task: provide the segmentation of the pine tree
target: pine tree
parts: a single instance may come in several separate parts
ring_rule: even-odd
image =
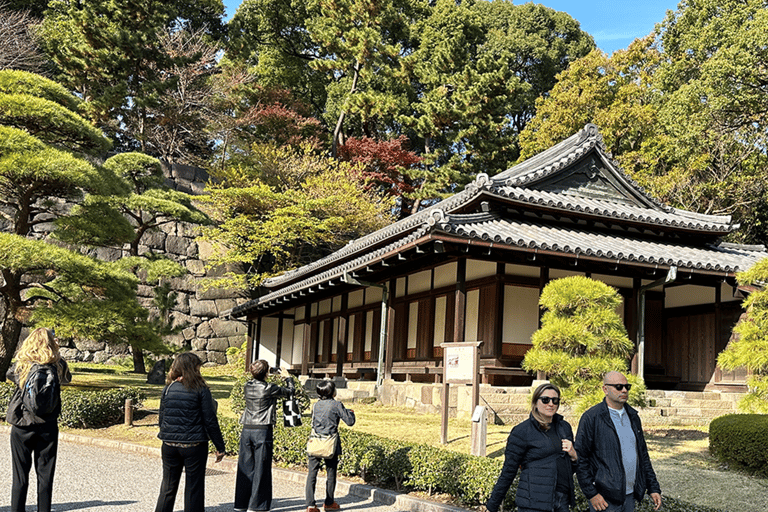
[[[541,307],[546,310],[541,319],[541,328],[532,335],[533,347],[526,353],[522,367],[529,371],[541,371],[546,373],[552,382],[561,388],[564,401],[574,406],[575,410],[582,411],[602,400],[602,376],[611,370],[627,373],[628,363],[633,347],[617,309],[623,302],[617,291],[604,283],[581,276],[572,276],[551,281],[542,291],[539,302]],[[634,386],[630,394],[630,401],[636,403],[642,400],[643,386],[635,376],[627,375]]]
[[[768,260],[762,260],[746,272],[737,274],[737,280],[742,285],[759,287],[745,299],[743,306],[747,313],[737,324],[733,330],[735,337],[718,357],[718,365],[727,371],[743,367],[751,373],[747,379],[748,393],[740,402],[739,407],[746,412],[768,413],[768,291],[764,287],[764,283],[768,282]]]

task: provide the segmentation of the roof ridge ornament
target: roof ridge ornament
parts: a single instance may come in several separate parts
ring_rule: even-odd
[[[448,222],[447,215],[443,209],[437,208],[431,212],[427,220],[427,224],[430,228],[434,227],[439,224],[439,225],[443,225]]]

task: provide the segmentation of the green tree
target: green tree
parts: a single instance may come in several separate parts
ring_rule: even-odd
[[[522,157],[530,156],[575,132],[588,121],[599,125],[609,150],[625,170],[654,196],[675,207],[710,214],[733,215],[743,228],[731,236],[731,241],[764,243],[768,238],[768,195],[763,170],[767,162],[766,100],[761,90],[765,82],[768,17],[763,0],[682,2],[678,11],[670,12],[654,34],[609,57],[595,53],[575,63],[561,75],[552,92],[537,102],[537,116],[521,135]]]
[[[110,196],[88,195],[73,211],[71,215],[57,222],[58,238],[72,244],[91,244],[90,234],[98,229],[103,221],[103,211],[116,211],[129,220],[132,229],[118,240],[116,246],[128,245],[128,256],[118,263],[124,269],[135,273],[142,283],[155,286],[163,279],[184,275],[187,271],[184,267],[162,255],[151,253],[140,254],[139,247],[146,235],[166,224],[177,222],[184,222],[192,224],[202,224],[208,221],[207,217],[193,205],[191,196],[168,188],[164,183],[164,177],[160,162],[155,158],[139,153],[123,153],[110,157],[104,164],[104,168],[130,184],[130,193]],[[161,337],[173,333],[156,331],[156,336],[136,336],[128,339],[131,346],[135,373],[146,373],[144,362],[144,349],[156,353],[167,353],[169,348],[161,343]],[[142,314],[136,323],[151,322],[147,329],[158,326],[155,321]]]
[[[526,353],[522,365],[527,371],[546,373],[553,383],[560,387],[565,401],[574,405],[576,411],[583,411],[600,401],[603,396],[601,390],[603,375],[610,371],[619,371],[627,374],[628,360],[633,350],[633,344],[629,339],[621,318],[616,310],[623,302],[617,291],[604,283],[581,276],[572,276],[551,281],[542,291],[539,302],[540,306],[546,310],[542,316],[541,328],[532,335],[532,348]],[[627,376],[634,386],[629,400],[635,403],[642,399],[643,386],[636,377]]]
[[[219,249],[209,261],[212,266],[221,266],[228,270],[222,277],[211,281],[209,285],[246,289],[257,286],[263,279],[310,262],[341,247],[349,241],[391,223],[392,202],[365,190],[363,183],[354,176],[361,171],[350,164],[314,154],[306,148],[296,149],[265,144],[255,144],[248,159],[239,164],[214,173],[215,180],[209,184],[206,195],[201,197],[216,225],[204,228],[201,239],[212,244]]]
[[[431,165],[415,174],[423,183],[420,193],[428,198],[454,192],[454,185],[463,185],[479,172],[494,174],[508,168],[518,157],[518,136],[533,116],[535,99],[548,93],[554,84],[556,75],[574,60],[587,54],[595,46],[591,36],[580,30],[578,23],[566,14],[532,3],[517,5],[502,1],[463,3],[438,0],[427,18],[419,21],[413,32],[418,40],[417,49],[407,59],[413,68],[418,98],[414,105],[414,113],[401,119],[424,141],[424,156]]]
[[[742,285],[758,288],[745,299],[743,306],[747,313],[732,330],[736,336],[718,356],[718,365],[726,370],[733,370],[742,367],[751,372],[747,380],[748,392],[738,405],[743,411],[763,414],[768,413],[768,291],[764,287],[764,283],[768,282],[768,261],[764,260],[757,263],[748,271],[737,274],[737,280]]]
[[[517,136],[532,116],[534,99],[550,90],[559,71],[594,48],[594,42],[569,15],[531,4],[517,6],[504,1],[458,3],[447,0],[384,0],[329,2],[322,0],[289,3],[270,0],[247,0],[231,22],[232,38],[227,55],[233,60],[255,66],[258,82],[290,84],[291,92],[317,110],[313,116],[324,121],[333,135],[335,149],[349,138],[367,138],[385,144],[406,135],[409,147],[425,159],[427,166],[411,169],[405,179],[413,190],[407,199],[415,212],[423,199],[431,201],[455,190],[479,172],[500,172],[517,158]]]
[[[122,181],[107,170],[90,163],[83,155],[97,155],[109,146],[109,141],[70,108],[77,108],[78,100],[50,80],[21,71],[0,71],[0,214],[5,221],[4,232],[0,234],[0,297],[2,301],[2,345],[0,349],[0,374],[4,376],[15,351],[23,323],[36,319],[62,328],[62,335],[95,335],[90,328],[101,311],[131,307],[135,302],[136,277],[113,266],[101,263],[42,238],[41,225],[68,214],[67,202],[76,201],[85,193],[112,194],[125,191]],[[113,224],[116,232],[126,232],[127,221],[113,215],[102,219]],[[68,318],[45,317],[45,313],[55,309],[69,313]]]
[[[221,0],[207,0],[203,2],[164,2],[156,0],[88,0],[80,2],[53,0],[49,5],[40,33],[45,50],[57,67],[61,81],[85,100],[89,117],[106,131],[123,151],[139,149],[144,153],[160,155],[150,144],[152,131],[161,126],[168,116],[157,116],[157,110],[177,93],[180,80],[179,69],[196,64],[208,53],[198,52],[191,54],[175,50],[162,42],[168,33],[186,32],[193,34],[204,27],[210,37],[215,37],[217,28],[221,26],[223,7]]]

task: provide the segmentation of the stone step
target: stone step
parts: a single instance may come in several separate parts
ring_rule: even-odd
[[[336,395],[336,399],[345,402],[354,402],[359,400],[365,398],[372,396],[368,391],[362,390],[356,390],[347,388],[345,389],[337,389]]]

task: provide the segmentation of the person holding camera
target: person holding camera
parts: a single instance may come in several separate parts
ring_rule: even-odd
[[[278,371],[284,379],[285,387],[266,382],[267,375],[270,370],[268,363],[263,360],[258,360],[250,364],[249,370],[253,378],[245,384],[244,391],[246,406],[240,420],[243,428],[240,440],[234,506],[234,511],[267,511],[271,508],[272,488],[273,429],[276,419],[276,406],[279,398],[289,398],[295,391],[293,379],[285,368]]]

